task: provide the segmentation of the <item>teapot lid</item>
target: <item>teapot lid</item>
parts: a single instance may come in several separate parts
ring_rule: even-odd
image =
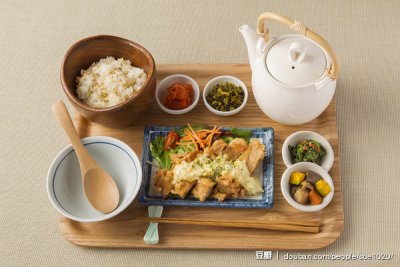
[[[322,49],[316,43],[309,39],[302,36],[292,37],[283,39],[275,43],[269,50],[266,57],[266,66],[271,75],[277,80],[282,83],[293,86],[302,86],[313,83],[319,79],[324,73],[327,63],[326,57]]]

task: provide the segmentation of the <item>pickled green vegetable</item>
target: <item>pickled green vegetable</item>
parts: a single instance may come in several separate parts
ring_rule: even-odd
[[[210,93],[206,96],[206,100],[209,105],[213,108],[219,111],[231,111],[236,109],[243,104],[244,96],[244,92],[243,88],[232,83],[226,82],[225,84],[223,83],[217,84]]]
[[[326,154],[326,149],[318,142],[314,140],[304,140],[294,146],[289,145],[288,148],[291,154],[293,163],[306,162],[312,162],[317,164],[320,165],[321,163],[322,156]]]

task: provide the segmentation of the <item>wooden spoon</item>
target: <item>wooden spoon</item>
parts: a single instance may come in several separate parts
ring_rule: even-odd
[[[109,213],[117,208],[119,201],[119,190],[111,176],[95,162],[84,147],[78,135],[65,105],[61,100],[52,105],[53,111],[58,121],[69,138],[74,148],[78,158],[81,170],[83,187],[86,197],[92,206],[97,210],[103,213]]]

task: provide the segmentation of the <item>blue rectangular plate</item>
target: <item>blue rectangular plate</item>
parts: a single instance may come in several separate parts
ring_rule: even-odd
[[[145,205],[174,206],[207,207],[242,208],[272,208],[274,203],[274,133],[273,128],[268,127],[260,128],[240,128],[243,129],[251,129],[252,133],[251,138],[258,138],[265,146],[265,156],[262,162],[257,168],[253,176],[259,179],[263,186],[264,192],[259,196],[247,196],[235,199],[230,198],[225,200],[221,203],[216,199],[208,198],[204,203],[192,197],[186,199],[182,199],[178,197],[170,197],[167,199],[163,199],[161,192],[156,192],[154,184],[154,176],[157,168],[146,163],[147,161],[154,162],[150,152],[149,143],[154,141],[157,136],[161,134],[165,136],[172,130],[172,127],[162,126],[145,126],[141,164],[142,166],[142,182],[138,197],[138,203]],[[223,127],[222,130],[229,130],[229,127]],[[181,127],[177,126],[174,128],[178,129]]]

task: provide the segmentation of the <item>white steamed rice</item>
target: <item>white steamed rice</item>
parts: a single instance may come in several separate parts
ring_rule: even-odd
[[[113,57],[108,57],[96,63],[94,63],[86,70],[81,70],[81,76],[76,78],[77,86],[77,93],[80,100],[91,107],[102,108],[114,106],[123,102],[136,94],[145,82],[147,78],[147,75],[143,69],[132,66],[130,61],[120,58],[117,60]]]

